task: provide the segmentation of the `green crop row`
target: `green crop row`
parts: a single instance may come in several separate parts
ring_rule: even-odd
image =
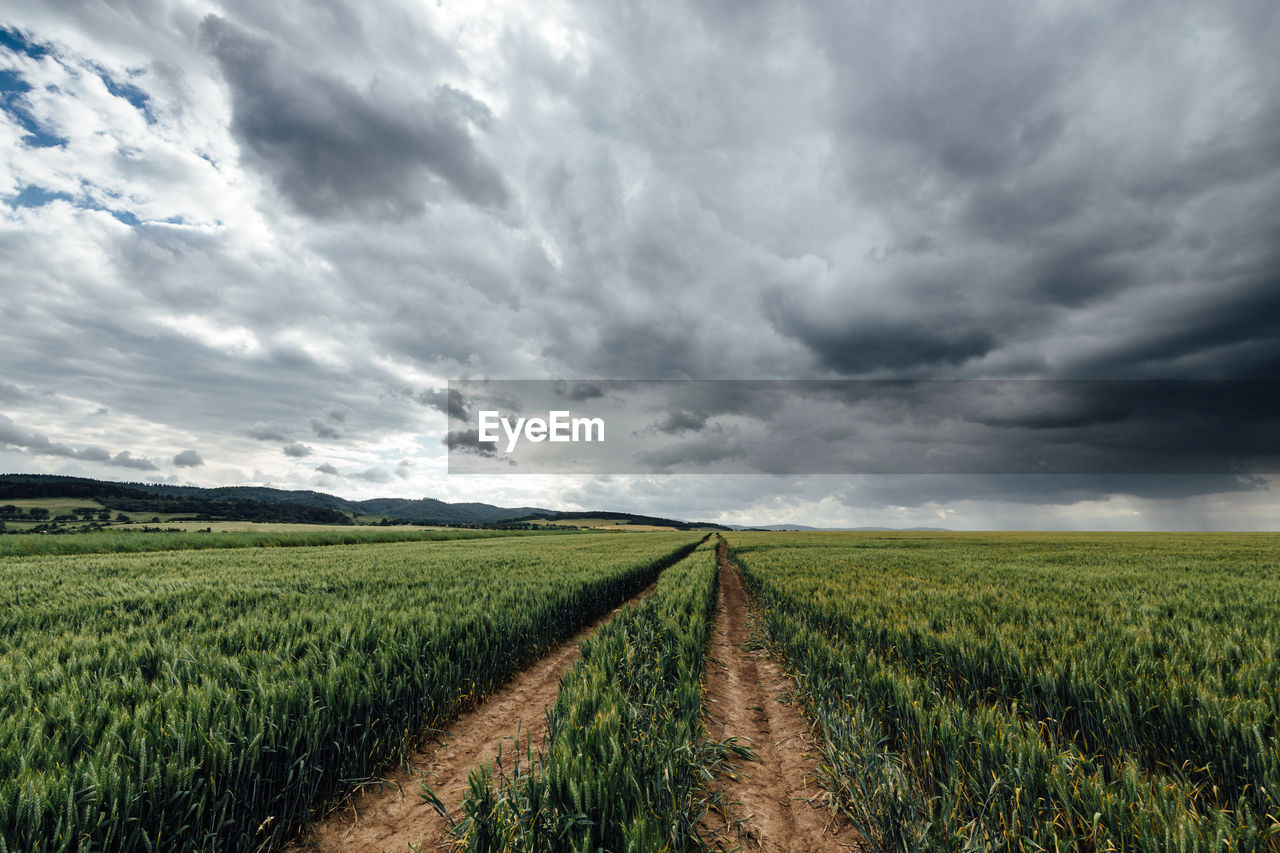
[[[451,717],[543,652],[648,584],[696,545],[688,534],[509,538],[467,541],[5,560],[0,569],[0,851],[270,849],[291,836],[317,805],[373,772],[428,727]]]
[[[708,743],[702,721],[701,681],[718,583],[714,551],[710,542],[662,575],[652,596],[622,612],[582,644],[582,658],[565,676],[555,705],[548,713],[550,730],[542,750],[534,754],[531,744],[509,769],[498,768],[496,781],[485,767],[473,772],[459,832],[468,851],[491,853],[495,851],[643,851],[699,849],[697,826],[707,806],[704,789],[718,765],[749,753],[731,743]]]
[[[1053,536],[773,537],[737,535],[735,556],[764,609],[770,643],[796,675],[825,742],[827,781],[864,833],[887,849],[1280,850],[1275,650],[1280,629],[1280,540],[1263,536]]]
[[[141,532],[127,527],[89,532],[41,535],[35,534],[0,536],[0,558],[116,553],[261,547],[282,547],[357,544],[379,542],[434,541],[510,536],[557,535],[560,531],[530,531],[456,528],[452,529],[422,530],[353,526],[310,529],[273,529],[205,532],[199,531],[161,531]]]

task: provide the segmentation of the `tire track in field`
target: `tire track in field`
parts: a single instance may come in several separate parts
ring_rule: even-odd
[[[758,753],[760,761],[743,763],[734,778],[722,777],[719,788],[730,802],[729,821],[743,820],[739,830],[744,848],[777,853],[823,853],[864,849],[858,833],[844,822],[833,820],[828,811],[810,804],[825,799],[825,793],[812,774],[817,751],[812,744],[809,726],[796,708],[780,701],[794,686],[769,657],[745,650],[749,636],[748,617],[751,612],[748,594],[737,568],[728,559],[723,541],[718,547],[719,577],[718,610],[712,638],[712,654],[705,673],[705,698],[708,704],[708,732],[718,741],[735,735]]]
[[[462,818],[461,805],[466,791],[469,771],[478,764],[495,760],[501,747],[504,756],[517,748],[523,752],[526,735],[538,746],[547,732],[546,710],[556,701],[562,675],[579,658],[579,642],[624,608],[653,592],[656,582],[559,646],[491,694],[488,698],[450,723],[445,734],[411,753],[395,772],[383,778],[391,784],[364,789],[304,834],[303,838],[286,848],[286,853],[381,853],[408,853],[410,844],[423,851],[449,850],[445,837],[447,822],[419,793],[419,783],[425,781],[447,808],[454,821]],[[520,744],[514,741],[519,726]]]

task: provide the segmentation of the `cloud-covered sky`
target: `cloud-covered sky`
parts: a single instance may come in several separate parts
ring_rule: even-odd
[[[1001,527],[1275,527],[1280,503],[1269,480],[1245,477],[821,476],[449,477],[445,464],[449,379],[1266,379],[1280,374],[1280,41],[1280,8],[1268,0],[1142,4],[1018,2],[784,3],[353,3],[49,0],[0,12],[0,469],[214,484],[263,483],[365,497],[385,495],[621,509],[731,521]]]

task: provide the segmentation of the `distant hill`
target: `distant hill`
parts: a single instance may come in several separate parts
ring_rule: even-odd
[[[478,502],[452,504],[432,498],[412,499],[378,498],[361,501],[353,501],[325,493],[307,490],[284,490],[267,487],[238,486],[209,488],[139,483],[139,487],[156,494],[198,497],[216,500],[253,500],[271,503],[288,503],[324,507],[350,514],[380,516],[403,521],[439,524],[487,524],[505,522],[518,516],[547,511],[534,507],[505,508]]]
[[[544,510],[536,510],[527,515],[512,520],[518,522],[534,522],[539,521],[566,522],[586,518],[614,521],[620,524],[652,526],[657,527],[669,527],[681,530],[697,528],[702,529],[729,530],[734,528],[718,524],[697,522],[687,522],[678,520],[619,512],[597,511],[556,512]]]
[[[333,495],[309,490],[284,490],[265,487],[241,486],[206,488],[201,487],[158,484],[128,484],[133,487],[155,495],[187,497],[209,500],[250,500],[268,503],[287,503],[323,507],[349,513],[359,512],[355,503]]]
[[[41,474],[0,474],[0,499],[75,497],[94,500],[113,510],[143,514],[179,514],[198,518],[338,524],[353,523],[357,517],[379,517],[407,523],[450,525],[489,525],[522,524],[585,517],[610,519],[625,524],[664,526],[686,529],[696,526],[730,529],[713,525],[694,525],[683,521],[607,511],[562,512],[538,507],[503,507],[477,502],[450,503],[431,498],[412,499],[384,498],[355,501],[316,491],[247,486],[205,488],[192,486],[131,482],[121,482]]]
[[[381,498],[362,501],[355,504],[363,514],[378,515],[409,521],[423,521],[429,523],[489,524],[519,521],[534,514],[551,511],[532,507],[506,508],[479,502],[450,503],[430,498],[416,499]]]
[[[351,524],[353,519],[349,513],[337,508],[316,503],[267,501],[230,490],[160,487],[161,491],[154,491],[150,484],[117,482],[49,475],[18,474],[0,476],[0,499],[78,498],[95,501],[110,510],[145,516],[167,516],[169,521],[181,518],[196,520],[237,520],[267,522],[330,524]]]

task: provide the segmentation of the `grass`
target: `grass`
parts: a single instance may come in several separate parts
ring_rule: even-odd
[[[716,842],[697,833],[709,779],[744,754],[735,744],[710,742],[701,724],[701,681],[716,585],[710,541],[690,554],[701,533],[551,533],[358,527],[290,529],[152,534],[113,530],[84,535],[0,537],[0,546],[172,549],[166,552],[7,556],[0,563],[0,850],[270,849],[281,844],[315,807],[384,765],[419,733],[480,700],[495,684],[656,578],[654,594],[623,611],[586,641],[549,714],[549,739],[473,774],[458,841],[470,851],[691,850]],[[797,680],[798,698],[820,737],[816,768],[834,803],[876,849],[892,851],[1280,851],[1280,534],[754,533],[724,533],[760,608],[764,643]]]
[[[46,557],[0,561],[0,812],[0,851],[271,850],[292,836],[314,807],[346,789],[345,780],[368,779],[423,732],[483,698],[494,686],[643,587],[697,544],[694,534],[646,536],[534,536],[430,543],[412,542],[328,547]]]
[[[496,781],[487,767],[473,773],[464,807],[466,816],[457,832],[465,849],[473,853],[599,850],[638,851],[705,849],[698,825],[710,803],[704,792],[706,783],[731,760],[752,754],[734,743],[709,743],[702,722],[701,680],[717,590],[715,551],[709,540],[690,556],[663,573],[652,596],[626,609],[582,644],[582,658],[563,678],[556,705],[548,711],[549,734],[536,755],[529,744],[524,762],[496,769]]]
[[[517,536],[555,536],[568,534],[489,529],[382,527],[253,524],[238,522],[206,522],[193,524],[183,532],[142,532],[136,528],[144,525],[122,525],[94,532],[63,534],[29,534],[0,536],[0,559],[21,557],[162,551],[312,546],[389,542],[440,541],[463,539],[484,539]],[[207,527],[214,527],[214,533],[201,532]]]
[[[886,850],[1253,850],[1280,850],[1280,588],[1280,535],[1258,534],[910,534],[729,534],[745,578],[762,604],[770,647],[795,675],[824,744],[823,775],[836,800],[865,836]]]
[[[81,507],[92,507],[98,510],[104,509],[103,505],[89,498],[34,498],[30,499],[0,499],[0,506],[7,505],[13,505],[25,511],[35,508],[43,508],[48,509],[51,517],[61,514],[68,514]]]
[[[395,525],[390,527],[369,525],[334,525],[282,522],[224,521],[170,521],[161,516],[164,527],[176,527],[186,531],[202,530],[209,528],[214,532],[300,533],[305,532],[350,532],[354,529],[361,529],[361,533],[386,533],[388,529],[403,532],[440,531],[465,531],[465,528],[452,528],[429,525]],[[156,525],[148,518],[134,518],[133,526],[148,525]],[[172,518],[181,518],[185,516],[176,515]]]

